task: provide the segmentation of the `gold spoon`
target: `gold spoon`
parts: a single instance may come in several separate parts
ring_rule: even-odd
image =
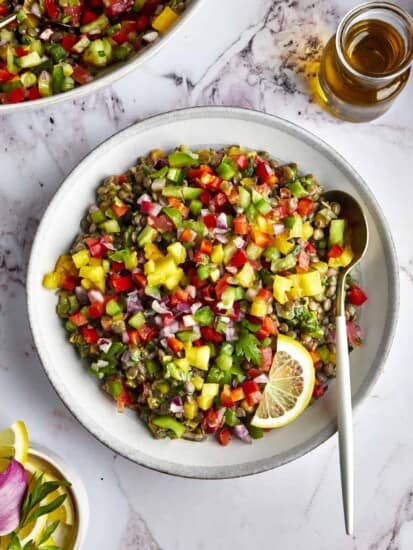
[[[346,220],[346,240],[351,246],[354,256],[350,264],[344,268],[340,268],[338,274],[336,304],[336,321],[337,393],[338,399],[337,412],[340,463],[342,493],[346,533],[352,536],[354,528],[354,455],[352,413],[350,369],[345,309],[345,285],[346,277],[350,272],[361,260],[365,254],[368,245],[369,235],[366,217],[359,203],[350,195],[342,191],[327,191],[324,195],[325,200],[329,202],[338,202],[341,206],[341,212],[340,216]]]

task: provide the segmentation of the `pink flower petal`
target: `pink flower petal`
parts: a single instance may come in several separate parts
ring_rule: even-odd
[[[6,535],[12,532],[18,525],[20,520],[21,508],[28,484],[27,479],[27,474],[23,466],[17,461],[12,459],[6,469],[0,473],[0,536]]]

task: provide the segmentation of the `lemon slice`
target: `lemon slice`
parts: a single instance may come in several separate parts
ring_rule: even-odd
[[[278,428],[285,426],[294,420],[305,410],[311,399],[315,381],[315,371],[312,359],[309,353],[302,344],[292,338],[279,334],[277,341],[277,349],[269,375],[269,381],[264,390],[263,398],[258,407],[251,423],[254,426],[266,429]]]
[[[8,428],[0,433],[0,458],[11,458],[13,457],[23,465],[26,463],[28,454],[29,444],[29,439],[25,424],[21,420],[17,421]]]

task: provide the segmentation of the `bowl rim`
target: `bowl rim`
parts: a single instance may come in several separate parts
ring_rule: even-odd
[[[122,130],[105,140],[84,157],[79,163],[66,177],[52,198],[44,213],[33,242],[28,268],[26,288],[29,322],[38,356],[49,381],[69,411],[95,438],[115,452],[135,463],[153,470],[181,477],[201,479],[223,479],[243,477],[267,471],[286,464],[303,456],[325,442],[337,432],[337,423],[335,419],[310,439],[276,456],[255,460],[241,464],[218,466],[192,466],[178,464],[140,454],[139,458],[133,458],[116,448],[116,444],[109,434],[87,420],[82,419],[78,411],[66,401],[53,370],[48,368],[42,358],[42,353],[36,343],[36,323],[31,288],[38,283],[33,276],[36,250],[41,244],[40,238],[46,219],[46,214],[53,205],[66,191],[67,186],[82,169],[84,162],[93,162],[94,157],[98,157],[101,149],[107,149],[124,136],[169,124],[169,122],[219,117],[257,123],[276,128],[296,138],[314,148],[341,171],[349,180],[353,182],[376,223],[385,253],[388,275],[388,298],[389,310],[384,329],[386,336],[382,341],[366,377],[358,391],[353,397],[353,411],[357,410],[369,393],[382,372],[393,341],[397,325],[399,305],[399,276],[397,254],[388,223],[373,193],[355,169],[329,144],[311,132],[296,124],[279,117],[254,110],[236,107],[214,106],[202,106],[169,111],[162,114],[155,115]]]
[[[119,80],[142,65],[153,56],[171,40],[192,17],[204,2],[204,0],[191,0],[191,4],[186,9],[176,24],[164,35],[151,45],[148,46],[129,61],[119,64],[113,71],[108,69],[106,74],[88,83],[66,92],[39,99],[26,101],[20,103],[0,105],[0,116],[12,113],[46,108],[65,101],[76,100],[90,93],[96,92],[105,87]]]

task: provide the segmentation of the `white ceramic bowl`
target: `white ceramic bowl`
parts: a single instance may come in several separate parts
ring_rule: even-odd
[[[103,70],[89,83],[75,88],[71,91],[36,100],[22,102],[20,103],[0,105],[0,115],[12,112],[45,108],[64,101],[73,100],[77,99],[89,93],[95,92],[108,85],[113,83],[137,68],[146,62],[151,57],[167,44],[182,28],[194,14],[204,0],[188,0],[189,4],[187,8],[178,21],[168,33],[161,37],[155,42],[144,49],[138,52],[125,62],[115,64]]]
[[[27,283],[29,315],[34,338],[40,357],[50,381],[66,405],[81,423],[101,441],[122,455],[144,466],[176,475],[204,478],[222,478],[246,475],[276,467],[303,455],[323,442],[336,432],[335,386],[333,382],[325,397],[306,410],[298,420],[283,429],[275,430],[249,445],[236,441],[224,449],[213,439],[200,444],[187,441],[154,440],[133,412],[118,414],[112,401],[107,398],[89,375],[67,339],[59,319],[55,313],[56,296],[41,287],[42,276],[52,269],[58,256],[68,248],[79,229],[79,223],[88,205],[94,201],[95,190],[105,176],[122,172],[132,165],[137,157],[157,147],[167,150],[183,143],[193,147],[208,145],[219,146],[237,143],[254,149],[268,150],[275,158],[297,162],[302,171],[314,173],[319,181],[328,188],[337,188],[352,193],[365,207],[371,236],[369,248],[362,266],[362,283],[369,296],[369,303],[363,308],[362,325],[365,335],[365,344],[351,355],[353,404],[357,407],[371,388],[378,376],[388,353],[395,329],[398,307],[398,273],[395,253],[388,227],[371,191],[352,167],[328,145],[306,131],[284,120],[253,111],[221,107],[207,107],[172,112],[152,118],[128,128],[106,141],[85,158],[67,178],[52,200],[39,227],[32,249]]]

